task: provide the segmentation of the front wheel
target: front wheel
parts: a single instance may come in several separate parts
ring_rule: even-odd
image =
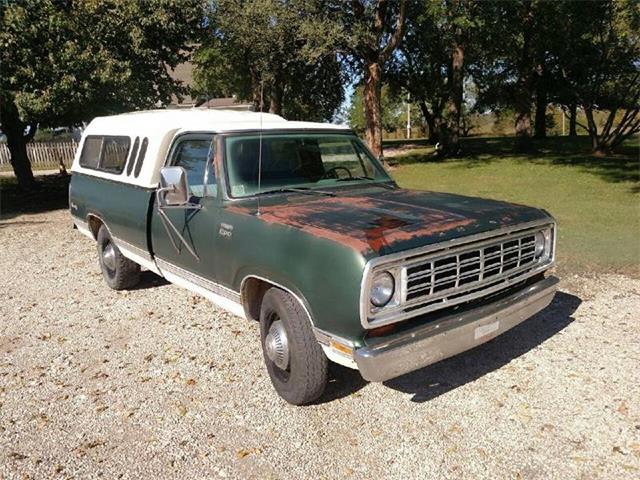
[[[260,315],[261,339],[265,363],[273,386],[281,397],[293,405],[301,405],[309,403],[318,398],[324,391],[327,381],[328,360],[314,335],[308,318],[303,308],[293,296],[282,290],[274,287],[267,291],[263,298]]]

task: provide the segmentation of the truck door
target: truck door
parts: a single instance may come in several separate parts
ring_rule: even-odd
[[[164,208],[159,212],[157,198],[153,208],[151,226],[152,247],[157,265],[163,275],[174,283],[189,287],[195,286],[210,292],[216,289],[214,269],[215,258],[214,243],[218,211],[218,197],[214,157],[213,134],[185,134],[176,139],[171,149],[167,165],[180,166],[186,170],[189,187],[189,204],[181,207]]]

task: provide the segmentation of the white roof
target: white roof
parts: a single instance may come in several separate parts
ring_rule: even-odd
[[[124,182],[152,188],[158,185],[158,173],[165,160],[167,151],[176,135],[188,132],[211,132],[220,133],[236,131],[323,129],[348,130],[347,126],[324,123],[288,121],[277,115],[244,111],[192,108],[194,109],[164,109],[133,112],[103,117],[97,117],[89,123],[84,132],[72,168],[72,172],[79,172],[110,179],[117,179]],[[84,168],[79,165],[79,158],[85,138],[90,135],[109,135],[130,136],[132,145],[135,138],[148,138],[148,147],[140,175],[136,178],[132,175],[127,177],[125,172],[121,175]]]
[[[184,131],[206,131],[219,132],[256,130],[291,129],[349,129],[346,126],[311,122],[288,121],[277,115],[266,113],[217,109],[164,109],[133,112],[104,117],[96,117],[87,128],[87,132],[94,130],[100,130],[100,134],[107,134],[107,131],[131,132],[142,128],[155,131],[156,135],[173,130]]]

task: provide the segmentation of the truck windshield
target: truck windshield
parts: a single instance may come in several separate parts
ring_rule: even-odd
[[[262,192],[271,191],[275,193],[286,192],[287,188],[325,189],[332,186],[392,181],[377,160],[373,158],[354,134],[300,133],[276,134],[263,133],[260,189],[258,189],[260,137],[256,134],[232,136],[225,138],[225,158],[231,197],[237,198],[252,196]]]

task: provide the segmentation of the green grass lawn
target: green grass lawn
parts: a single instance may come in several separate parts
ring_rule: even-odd
[[[581,138],[572,141],[563,136],[538,142],[536,153],[525,155],[511,154],[512,138],[480,138],[464,139],[462,159],[435,160],[430,148],[422,145],[411,153],[390,159],[393,166],[392,174],[401,186],[408,188],[450,192],[497,199],[544,208],[554,215],[558,223],[558,268],[562,271],[614,271],[640,276],[640,145],[637,138],[623,146],[620,154],[607,158],[598,158],[589,154],[588,138]]]

